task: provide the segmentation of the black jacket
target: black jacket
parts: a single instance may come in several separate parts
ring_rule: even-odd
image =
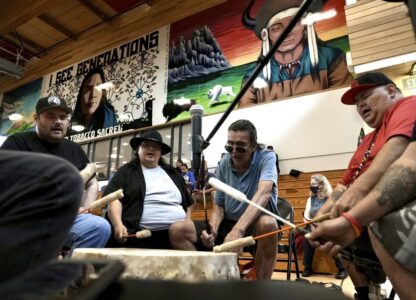
[[[114,175],[107,187],[104,193],[104,196],[119,189],[123,189],[124,196],[121,200],[122,204],[122,222],[129,232],[135,232],[141,229],[139,226],[140,220],[142,216],[146,187],[142,168],[137,159],[121,167]],[[162,169],[166,172],[180,191],[184,210],[186,212],[188,206],[192,205],[193,201],[188,191],[185,183],[182,177],[177,170],[169,165],[161,165]],[[108,220],[108,212],[106,217]]]

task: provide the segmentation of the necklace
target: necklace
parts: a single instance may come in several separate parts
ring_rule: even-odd
[[[300,60],[298,59],[294,61],[286,64],[281,64],[279,65],[280,71],[285,70],[283,69],[290,70],[292,67],[300,65]]]
[[[355,180],[356,180],[362,169],[367,161],[370,154],[374,147],[377,134],[377,132],[375,132],[373,136],[370,144],[368,148],[365,152],[360,164],[356,171],[355,171],[353,176],[349,185],[352,185]]]

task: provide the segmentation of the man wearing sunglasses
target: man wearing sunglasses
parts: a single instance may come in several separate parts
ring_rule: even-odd
[[[225,148],[228,153],[220,160],[217,171],[218,179],[244,193],[247,198],[273,212],[277,214],[277,181],[276,162],[274,153],[263,149],[258,145],[256,128],[249,120],[238,120],[231,124],[228,130],[228,138]],[[193,250],[211,250],[213,246],[236,240],[249,235],[257,235],[278,229],[277,223],[274,218],[262,213],[257,208],[238,201],[218,190],[215,196],[211,219],[209,223],[210,228],[206,228],[206,223],[202,221],[194,221],[194,226],[190,226],[187,220],[171,225],[180,226],[182,230],[175,231],[183,234],[175,239],[174,245],[176,249]],[[254,264],[258,279],[270,279],[273,272],[276,253],[277,235],[259,240],[255,249],[246,249],[255,255]]]

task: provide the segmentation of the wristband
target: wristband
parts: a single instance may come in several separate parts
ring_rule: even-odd
[[[356,219],[346,212],[344,212],[340,215],[347,219],[353,228],[355,233],[356,237],[359,237],[364,230],[364,228]]]

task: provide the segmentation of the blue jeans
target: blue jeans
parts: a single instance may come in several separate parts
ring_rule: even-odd
[[[18,151],[0,150],[0,283],[45,263],[52,259],[57,257],[78,210],[83,191],[83,183],[78,170],[66,161],[60,158],[48,155]]]
[[[87,213],[85,213],[77,216],[75,220],[65,241],[64,245],[69,248],[70,248],[71,253],[74,248],[100,248],[105,247],[110,236],[111,232],[111,227],[107,220],[99,216]]]

